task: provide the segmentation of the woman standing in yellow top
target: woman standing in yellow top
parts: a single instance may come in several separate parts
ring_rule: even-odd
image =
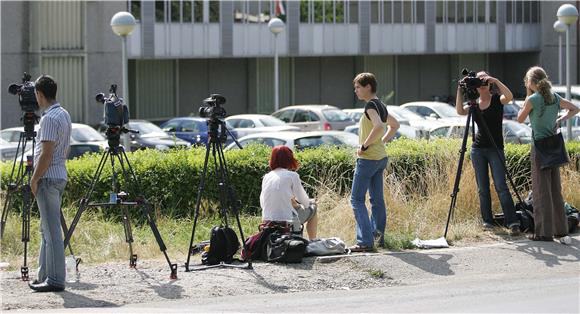
[[[388,160],[384,144],[393,138],[399,126],[398,120],[388,114],[386,106],[376,97],[377,83],[375,76],[371,73],[361,73],[356,76],[353,81],[356,96],[367,103],[359,123],[359,140],[360,146],[357,151],[357,158],[352,188],[351,201],[356,222],[356,232],[357,244],[349,248],[354,252],[374,250],[374,239],[378,240],[380,246],[384,246],[384,235],[386,224],[386,209],[383,192],[383,174]],[[369,191],[372,215],[369,217],[365,202],[366,191]]]

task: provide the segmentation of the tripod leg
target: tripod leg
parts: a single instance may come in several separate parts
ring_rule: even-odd
[[[29,184],[22,186],[23,201],[22,214],[22,240],[24,248],[23,257],[23,265],[21,268],[21,277],[23,281],[29,281],[29,270],[27,264],[27,255],[28,243],[30,240],[30,208],[32,201],[32,193]]]
[[[88,191],[84,198],[80,200],[79,204],[79,208],[75,215],[66,235],[64,241],[64,246],[66,247],[68,246],[73,233],[84,210],[88,207],[90,198],[100,177],[107,159],[111,153],[109,147],[109,150],[103,153],[103,155],[96,170]]]
[[[160,249],[163,253],[167,262],[171,270],[170,279],[177,279],[177,264],[172,264],[168,255],[166,246],[163,240],[157,227],[154,219],[152,213],[151,205],[147,203],[140,189],[140,185],[126,154],[123,149],[121,152],[122,157],[119,155],[119,163],[121,167],[126,182],[130,182],[129,179],[133,179],[132,180],[137,189],[137,193],[139,194],[140,200],[139,200],[142,213],[146,218],[149,225],[159,246]],[[128,174],[125,168],[125,161],[129,172]],[[136,255],[132,255],[134,256],[136,262]]]
[[[466,126],[464,132],[460,151],[460,155],[455,178],[454,184],[453,191],[451,195],[451,203],[449,209],[445,230],[444,234],[444,238],[447,238],[447,235],[450,222],[456,203],[459,190],[459,185],[461,177],[467,144],[467,139],[468,139],[470,123],[473,117],[473,106],[470,106],[470,109],[467,118]]]
[[[11,185],[10,187],[9,185],[7,194],[5,199],[4,206],[2,210],[0,226],[1,230],[0,231],[0,239],[3,239],[3,237],[7,220],[9,209],[12,208],[13,202],[12,204],[13,199],[13,195],[14,191],[13,192]]]
[[[205,180],[207,173],[209,156],[210,152],[211,143],[209,139],[206,145],[206,152],[205,156],[203,169],[202,174],[198,187],[198,192],[196,202],[192,232],[188,248],[187,259],[185,266],[186,271],[189,272],[190,270],[189,268],[193,245],[196,227],[199,215],[199,210],[201,202],[201,199],[203,192],[205,184]]]
[[[127,206],[123,206],[123,224],[125,236],[125,240],[129,247],[129,265],[131,268],[135,268],[136,266],[137,259],[137,255],[133,253],[133,251],[132,244],[134,240],[133,239],[132,231],[129,218],[129,211]]]
[[[26,139],[23,132],[22,134],[21,132],[18,144],[16,154],[14,158],[10,176],[7,187],[7,193],[2,211],[0,223],[0,240],[3,239],[8,213],[13,205],[13,195],[18,189],[23,180],[24,173],[23,171],[24,149],[26,145]],[[16,183],[13,182],[15,170],[16,169],[19,169],[16,171],[18,179]],[[20,153],[21,159],[18,164],[18,168],[16,166],[17,158]]]
[[[233,188],[230,181],[229,174],[225,157],[222,147],[220,142],[218,149],[218,153],[220,157],[220,168],[224,179],[227,194],[229,198],[229,202],[236,219],[239,230],[243,248],[245,250],[247,250],[246,244],[246,240],[244,236],[242,227],[239,215],[241,204],[239,200],[236,196],[235,190]],[[247,269],[253,269],[251,257],[249,257]]]

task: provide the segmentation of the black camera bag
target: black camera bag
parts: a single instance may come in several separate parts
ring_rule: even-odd
[[[308,244],[308,240],[296,235],[288,234],[282,234],[275,232],[270,235],[267,244],[267,258],[268,262],[295,263],[300,263],[306,251],[306,248]]]
[[[223,227],[218,227],[216,226],[211,229],[210,244],[209,252],[202,254],[202,264],[207,265],[215,265],[222,262],[229,263],[233,262],[233,257],[239,249],[240,245],[238,238],[234,230],[227,226]]]

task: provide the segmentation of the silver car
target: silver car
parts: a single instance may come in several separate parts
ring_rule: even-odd
[[[256,114],[241,114],[239,115],[235,115],[225,118],[225,121],[229,123],[235,130],[240,138],[246,135],[257,133],[266,132],[289,131],[299,131],[300,127],[288,125],[283,121],[270,115]]]
[[[300,150],[317,147],[323,145],[330,145],[356,147],[359,147],[358,138],[359,137],[354,134],[342,131],[319,131],[303,132],[288,131],[284,132],[271,132],[251,134],[240,138],[238,141],[242,147],[252,144],[263,144],[272,147],[280,145],[286,146],[293,150]],[[234,143],[232,143],[226,147],[226,150],[234,149],[238,149],[238,146]]]
[[[297,126],[303,131],[330,130],[344,130],[344,128],[355,123],[349,116],[337,107],[326,105],[296,105],[283,108],[271,115],[285,122],[290,125]]]

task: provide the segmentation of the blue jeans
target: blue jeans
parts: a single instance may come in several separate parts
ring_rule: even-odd
[[[43,178],[39,180],[36,199],[40,214],[41,222],[41,242],[39,256],[39,267],[37,276],[37,280],[41,282],[46,281],[50,284],[57,287],[65,287],[65,275],[66,277],[64,247],[61,223],[61,204],[63,192],[66,184],[66,180],[60,179]]]
[[[351,202],[353,209],[356,222],[356,236],[358,245],[370,247],[374,247],[374,234],[377,233],[383,238],[386,225],[386,208],[383,193],[383,173],[387,165],[388,159],[386,157],[380,160],[370,160],[358,158],[356,162],[356,166],[352,186]],[[370,218],[365,204],[365,197],[368,189],[370,195],[371,209],[372,214]]]
[[[504,151],[500,149],[501,160],[494,148],[471,148],[471,158],[475,172],[478,189],[482,218],[484,223],[493,224],[493,216],[491,208],[491,200],[489,176],[489,168],[491,168],[495,189],[499,197],[505,220],[505,225],[508,226],[515,224],[519,224],[516,219],[514,203],[506,182],[505,170],[503,164],[505,160]]]

